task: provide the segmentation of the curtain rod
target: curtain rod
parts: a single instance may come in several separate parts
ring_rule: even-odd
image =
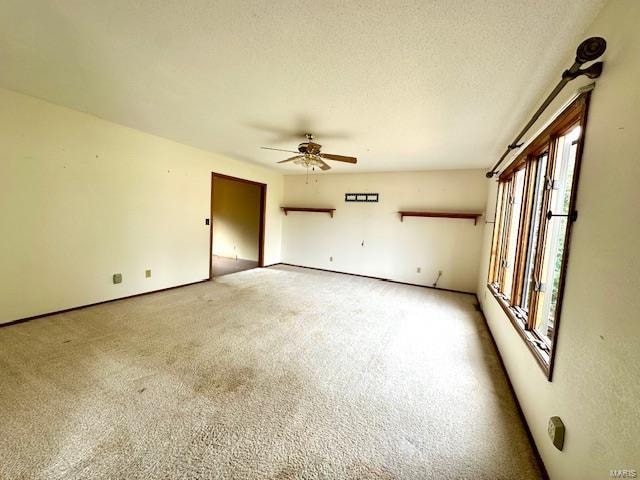
[[[505,151],[498,161],[486,175],[487,178],[491,178],[498,172],[498,168],[510,152],[522,146],[523,145],[518,143],[525,134],[539,118],[544,111],[560,92],[568,82],[580,76],[584,75],[591,79],[597,78],[601,75],[603,68],[603,62],[597,62],[586,68],[580,69],[581,65],[587,62],[593,61],[600,57],[606,50],[606,42],[604,38],[600,37],[590,37],[582,42],[577,48],[575,62],[569,69],[564,71],[560,81],[548,96],[514,140],[507,147]]]

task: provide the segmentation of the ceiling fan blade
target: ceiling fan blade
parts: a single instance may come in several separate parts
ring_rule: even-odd
[[[355,164],[357,163],[357,159],[355,157],[341,156],[342,155],[327,154],[321,153],[323,154],[318,155],[323,158],[331,160],[338,161]]]
[[[322,170],[328,170],[332,168],[328,165],[328,164],[321,160],[318,161],[321,163],[319,166],[319,168]]]
[[[304,156],[300,155],[296,155],[298,156],[291,157],[287,159],[277,162],[278,163],[283,163],[293,161],[299,158],[301,158]]]
[[[266,147],[259,147],[262,149],[278,151],[293,153],[299,153],[298,151],[294,151],[290,150],[276,148]]]

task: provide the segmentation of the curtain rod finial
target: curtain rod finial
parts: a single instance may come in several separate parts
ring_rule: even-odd
[[[578,47],[576,53],[576,62],[580,64],[595,60],[601,56],[605,51],[607,46],[605,38],[599,37],[590,37],[582,42]]]

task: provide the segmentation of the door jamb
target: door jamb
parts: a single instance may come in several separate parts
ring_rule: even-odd
[[[218,178],[242,182],[259,186],[260,188],[260,208],[259,231],[259,250],[258,267],[264,267],[264,254],[265,232],[266,195],[267,191],[267,184],[228,175],[212,172],[211,177],[210,202],[209,233],[209,281],[213,278],[212,266],[213,230],[213,196],[214,182],[216,177]]]

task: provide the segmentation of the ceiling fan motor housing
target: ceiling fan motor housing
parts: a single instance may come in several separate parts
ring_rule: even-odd
[[[320,153],[321,145],[318,144],[313,142],[304,142],[299,144],[298,149],[300,153],[305,154],[309,154],[316,155]]]

